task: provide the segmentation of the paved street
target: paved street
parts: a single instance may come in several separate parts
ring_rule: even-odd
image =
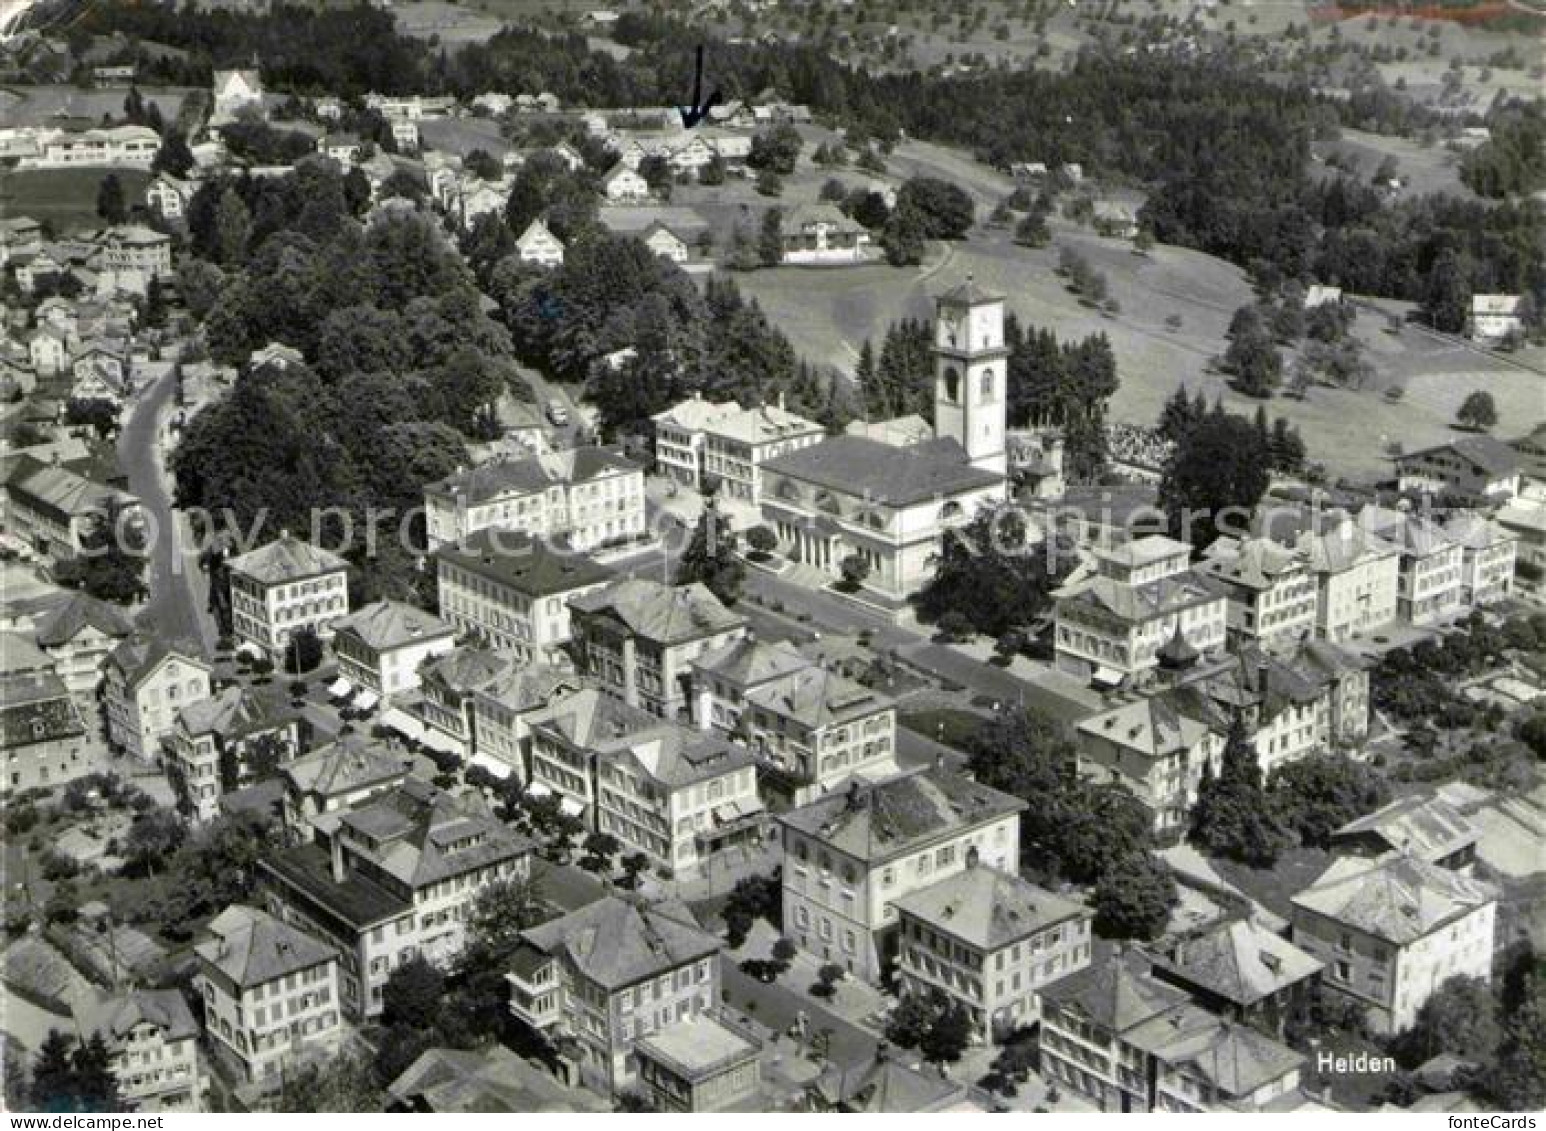
[[[761,1025],[783,1034],[795,1025],[802,1010],[808,1018],[808,1030],[813,1034],[825,1029],[832,1033],[828,1059],[844,1068],[861,1064],[873,1057],[878,1041],[874,1035],[846,1021],[806,998],[776,983],[764,983],[745,974],[730,960],[722,961],[723,986],[727,1004],[747,1015]]]
[[[149,548],[151,561],[147,579],[152,595],[138,618],[166,638],[201,642],[206,652],[212,652],[216,641],[214,625],[205,612],[207,605],[207,584],[194,554],[185,554],[182,563],[174,563],[174,524],[183,520],[172,507],[169,479],[161,471],[162,435],[176,382],[170,369],[141,393],[134,403],[118,439],[118,455],[131,492],[139,498],[150,518],[150,528],[154,535]]]

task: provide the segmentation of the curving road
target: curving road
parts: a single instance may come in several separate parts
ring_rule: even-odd
[[[119,462],[127,477],[130,491],[139,498],[147,514],[151,538],[148,580],[151,596],[137,618],[141,626],[162,637],[199,644],[206,655],[213,653],[217,633],[207,613],[207,587],[194,550],[183,550],[180,563],[173,560],[179,545],[188,547],[187,526],[172,505],[169,476],[162,469],[163,434],[171,411],[175,379],[170,368],[136,398],[118,437]],[[173,529],[179,530],[184,537],[174,540]]]

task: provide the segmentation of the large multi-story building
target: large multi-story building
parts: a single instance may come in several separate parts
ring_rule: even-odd
[[[285,788],[283,811],[286,839],[291,843],[310,843],[315,840],[316,821],[324,815],[355,807],[402,784],[408,776],[412,760],[392,752],[382,744],[354,733],[339,735],[337,740],[284,764],[282,771]]]
[[[130,638],[112,650],[104,667],[103,699],[109,740],[142,763],[154,765],[161,760],[163,740],[171,735],[179,712],[187,705],[210,698],[212,668],[191,649],[165,641]]]
[[[1394,510],[1372,505],[1359,511],[1358,523],[1384,542],[1399,549],[1397,613],[1401,619],[1415,626],[1432,626],[1454,620],[1466,611],[1463,602],[1463,548],[1436,522],[1401,509]]]
[[[4,766],[0,782],[0,796],[29,789],[55,786],[94,771],[98,767],[88,755],[87,733],[78,706],[61,678],[50,667],[37,667],[30,670],[11,670],[0,674],[0,766]]]
[[[785,933],[803,950],[843,967],[864,980],[877,983],[898,949],[898,899],[961,873],[973,863],[1014,871],[1019,855],[1019,815],[1027,803],[951,773],[914,771],[877,783],[858,782],[777,817],[784,845],[783,918]]]
[[[80,699],[93,700],[102,679],[104,666],[111,651],[134,632],[132,623],[120,608],[82,592],[73,592],[62,602],[36,620],[33,633],[37,646],[52,659],[59,674],[72,694]]]
[[[1227,638],[1229,604],[1224,590],[1190,567],[1190,546],[1167,537],[1153,535],[1090,551],[1090,562],[1077,570],[1055,593],[1055,656],[1059,668],[1111,686],[1130,681],[1159,664],[1161,649],[1178,634],[1187,647],[1200,654],[1222,648]]]
[[[279,1088],[284,1069],[304,1057],[324,1057],[339,1047],[343,1037],[338,988],[338,958],[330,946],[259,909],[238,904],[227,908],[207,925],[206,938],[195,946],[197,966],[193,985],[203,1004],[205,1032],[217,1056],[234,1070],[241,1083],[270,1090]]]
[[[338,663],[338,677],[349,685],[337,688],[341,692],[365,691],[374,700],[389,703],[419,688],[419,668],[427,660],[449,653],[456,645],[456,628],[433,614],[398,601],[382,599],[334,621],[331,646]]]
[[[20,158],[19,168],[117,167],[149,169],[161,145],[161,139],[155,130],[144,126],[126,124],[117,126],[73,130],[45,128],[34,132],[34,152]]]
[[[1315,578],[1317,589],[1317,636],[1337,644],[1372,633],[1394,622],[1397,616],[1400,568],[1400,550],[1360,527],[1344,512],[1329,514],[1330,526],[1325,531],[1307,530],[1300,535],[1294,548]]]
[[[1114,782],[1125,786],[1150,813],[1156,835],[1168,840],[1183,836],[1189,826],[1191,811],[1205,767],[1217,768],[1224,737],[1214,723],[1214,712],[1189,709],[1193,704],[1185,697],[1162,692],[1133,700],[1084,719],[1076,725],[1077,767],[1080,776],[1099,783]]]
[[[434,748],[464,756],[476,749],[475,695],[522,666],[511,655],[479,647],[461,647],[445,655],[426,662],[421,671],[422,698],[417,706],[422,725],[422,741]]]
[[[523,1023],[574,1050],[582,1080],[604,1096],[623,1091],[638,1078],[634,1043],[718,1008],[720,939],[704,931],[681,904],[639,905],[610,896],[525,932],[509,973],[511,1012]]]
[[[237,638],[273,657],[281,657],[295,633],[309,629],[325,640],[331,637],[334,624],[348,612],[348,565],[341,557],[284,532],[276,540],[228,561],[233,629]]]
[[[220,796],[253,783],[255,764],[261,756],[279,764],[290,760],[300,751],[301,721],[297,712],[278,706],[241,685],[233,685],[210,697],[187,703],[179,710],[167,744],[166,767],[177,794],[189,817],[201,823],[218,816]]]
[[[1414,489],[1453,495],[1483,503],[1506,503],[1519,494],[1523,464],[1520,454],[1502,441],[1488,435],[1472,435],[1448,441],[1436,446],[1402,454],[1395,459],[1401,489]]]
[[[581,680],[571,671],[543,664],[507,669],[490,682],[475,689],[472,695],[472,725],[471,764],[482,766],[501,779],[514,774],[518,781],[530,781],[531,747],[531,721],[540,717],[560,699],[581,690]]]
[[[816,444],[826,436],[822,426],[785,410],[781,404],[744,408],[734,402],[716,403],[703,400],[700,394],[654,417],[657,464],[665,475],[697,491],[715,485],[722,496],[754,505],[761,503],[761,468],[767,460]]]
[[[103,249],[102,262],[106,269],[113,272],[138,274],[148,283],[149,279],[170,277],[172,273],[171,236],[139,224],[110,228],[101,239]]]
[[[1257,919],[1245,917],[1219,922],[1195,932],[1162,941],[1153,955],[1153,977],[1185,990],[1198,1003],[1221,1017],[1255,1026],[1261,1031],[1282,1036],[1288,1019],[1307,1006],[1324,965]]]
[[[1317,595],[1315,580],[1306,566],[1291,550],[1267,538],[1236,539],[1223,536],[1211,544],[1197,570],[1225,591],[1228,601],[1228,627],[1232,634],[1271,645],[1299,641],[1315,634]]]
[[[208,1083],[203,1072],[198,1047],[200,1028],[179,989],[133,989],[76,1011],[77,1029],[84,1038],[100,1037],[108,1050],[110,1068],[124,1101],[137,1113],[201,1111]]]
[[[764,795],[787,807],[805,804],[855,775],[877,780],[895,774],[895,703],[887,696],[817,664],[786,643],[767,644],[748,637],[731,642],[700,657],[692,666],[692,714],[698,727],[739,738],[757,758]]]
[[[462,950],[470,906],[492,884],[529,875],[531,844],[492,815],[477,796],[454,797],[411,776],[391,789],[353,806],[314,817],[315,841],[278,851],[260,862],[269,909],[286,921],[329,941],[341,954],[340,982],[343,1006],[350,1016],[363,1019],[379,1016],[390,971],[419,955],[433,963],[446,963]]]
[[[427,540],[431,552],[488,528],[527,533],[538,539],[563,538],[569,548],[583,552],[643,537],[646,532],[645,499],[642,468],[609,448],[588,446],[557,453],[484,463],[428,485],[425,490]]]
[[[1458,975],[1490,981],[1495,943],[1497,896],[1491,885],[1399,851],[1376,859],[1340,856],[1317,880],[1292,898],[1292,941],[1325,964],[1323,984],[1364,1007],[1373,1030],[1390,1035],[1411,1028],[1419,1009],[1447,979]]]
[[[656,869],[673,876],[700,874],[723,851],[752,846],[762,838],[764,819],[753,760],[747,750],[720,737],[660,718],[590,687],[558,700],[548,712],[531,720],[531,791],[555,793],[568,810],[584,818],[589,828],[615,836],[629,852],[642,852]]]
[[[46,463],[22,452],[6,467],[4,483],[7,506],[4,521],[7,531],[33,551],[57,561],[74,558],[88,547],[91,537],[109,520],[120,528],[110,533],[130,545],[140,530],[140,502],[133,494],[93,481],[68,468]]]
[[[1505,599],[1513,594],[1518,542],[1517,536],[1502,525],[1473,511],[1463,511],[1455,514],[1443,525],[1444,534],[1461,547],[1461,604],[1468,609],[1483,607]]]
[[[674,587],[647,579],[627,577],[571,599],[573,637],[579,669],[604,690],[627,703],[667,719],[684,716],[688,702],[691,665],[703,655],[745,635],[745,618],[727,608],[700,582]]]
[[[1093,913],[1082,904],[1032,885],[1013,872],[978,865],[897,899],[900,940],[898,967],[901,995],[941,993],[967,1010],[976,1040],[989,1044],[1039,1021],[1039,987],[1086,967],[1091,959]]]
[[[568,661],[562,650],[571,638],[570,599],[600,587],[615,577],[614,571],[581,554],[555,547],[544,539],[525,534],[487,529],[471,535],[457,544],[444,547],[436,555],[440,610],[463,632],[470,633],[494,649],[509,652],[522,662],[555,663]]]

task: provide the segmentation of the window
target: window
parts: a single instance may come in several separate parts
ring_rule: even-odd
[[[981,399],[991,399],[994,395],[994,375],[991,369],[983,370],[980,380],[980,395]]]
[[[953,367],[947,367],[943,373],[945,398],[953,403],[960,401],[960,373]]]

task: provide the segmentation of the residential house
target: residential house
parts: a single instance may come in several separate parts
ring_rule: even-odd
[[[294,634],[308,630],[325,640],[332,636],[334,624],[348,612],[348,565],[340,556],[284,532],[274,541],[232,559],[227,563],[231,597],[232,621],[236,638],[276,658],[283,656]]]
[[[1518,451],[1490,435],[1468,435],[1438,445],[1401,454],[1395,461],[1401,490],[1413,489],[1452,495],[1481,504],[1508,503],[1520,493],[1523,462]]]
[[[41,323],[28,341],[29,358],[38,375],[45,377],[65,372],[68,367],[71,346],[69,332],[50,322]]]
[[[522,262],[534,263],[544,267],[556,267],[563,263],[565,252],[565,244],[551,232],[544,221],[539,217],[531,222],[516,240],[516,251]]]
[[[1213,584],[1207,574],[1190,568],[1190,546],[1162,535],[1149,535],[1114,546],[1089,550],[1090,562],[1073,573],[1055,593],[1055,657],[1059,668],[1111,686],[1130,681],[1159,664],[1161,649],[1178,634],[1187,648],[1199,654],[1222,648],[1226,640],[1228,600],[1223,589]]]
[[[426,662],[420,672],[423,696],[417,708],[425,727],[420,741],[442,751],[464,756],[476,748],[477,739],[473,704],[477,693],[488,688],[521,666],[510,653],[501,653],[480,647],[465,647]]]
[[[1095,201],[1093,206],[1092,223],[1096,232],[1103,236],[1130,240],[1138,236],[1139,226],[1136,209],[1129,203],[1107,200]]]
[[[586,552],[641,538],[647,533],[643,468],[614,450],[596,446],[583,446],[561,452],[487,462],[425,486],[427,540],[432,552],[450,543],[459,543],[475,532],[488,529],[527,533],[538,539],[563,539],[572,550]]]
[[[88,756],[88,736],[78,707],[60,676],[47,667],[28,670],[9,670],[0,675],[0,764],[4,764],[0,781],[0,796],[35,788],[45,788],[59,785],[99,769],[96,761]]]
[[[1494,517],[1498,525],[1516,539],[1516,570],[1522,579],[1531,580],[1527,575],[1533,571],[1535,583],[1546,576],[1546,497],[1523,495],[1501,508]]]
[[[1474,822],[1447,800],[1431,793],[1409,795],[1395,799],[1373,812],[1345,824],[1331,833],[1331,846],[1335,852],[1378,859],[1390,853],[1401,853],[1416,857],[1427,863],[1469,875],[1476,858],[1479,830]]]
[[[1268,538],[1252,537],[1237,539],[1227,536],[1218,538],[1207,549],[1196,570],[1224,591],[1228,601],[1227,614],[1228,630],[1233,636],[1254,639],[1267,646],[1299,641],[1315,635],[1318,599],[1316,581],[1304,561],[1288,548]]]
[[[1019,815],[1027,803],[952,773],[913,771],[877,783],[853,782],[806,805],[777,816],[786,853],[782,879],[784,934],[824,963],[836,963],[866,982],[879,983],[884,968],[894,960],[899,944],[897,901],[913,892],[958,875],[974,863],[1015,871],[1019,852]]]
[[[1308,1005],[1324,964],[1254,918],[1242,917],[1211,924],[1196,932],[1161,943],[1152,957],[1154,978],[1187,991],[1197,1003],[1217,1015],[1282,1037],[1286,1021]]]
[[[1523,331],[1523,305],[1521,296],[1513,294],[1475,294],[1472,299],[1468,328],[1469,335],[1473,341],[1485,344],[1495,344]]]
[[[380,1016],[385,984],[392,970],[417,957],[442,965],[455,958],[464,945],[471,904],[493,884],[529,876],[532,844],[496,818],[475,793],[455,797],[411,776],[397,786],[355,806],[319,815],[313,822],[317,840],[271,853],[259,862],[269,909],[284,921],[326,939],[341,954],[339,979],[342,1007],[351,1018],[363,1020]]]
[[[347,167],[360,163],[364,151],[364,143],[359,136],[348,132],[328,132],[317,139],[317,152]]]
[[[270,773],[300,752],[302,723],[299,713],[279,707],[246,687],[234,684],[207,698],[188,703],[179,710],[169,738],[166,759],[167,772],[187,816],[198,823],[212,820],[220,812],[219,799],[223,794],[255,783],[260,761],[272,763],[260,768]]]
[[[1401,851],[1375,859],[1340,856],[1308,887],[1292,897],[1292,941],[1326,964],[1323,983],[1363,1007],[1375,1032],[1390,1035],[1410,1028],[1422,1006],[1447,978],[1462,975],[1490,982],[1495,941],[1497,898],[1492,886]]]
[[[753,760],[746,750],[721,737],[670,722],[588,687],[556,700],[546,712],[531,719],[531,783],[527,791],[535,796],[556,795],[563,810],[583,818],[590,829],[617,837],[626,853],[643,852],[655,869],[667,876],[700,875],[714,858],[730,850],[748,848],[761,841],[764,821]]]
[[[748,636],[728,643],[701,656],[692,665],[692,714],[697,726],[742,740],[757,760],[761,790],[773,803],[789,807],[806,804],[856,775],[876,781],[896,773],[896,711],[893,699],[810,660],[787,643],[766,644]]]
[[[782,404],[743,408],[734,402],[715,404],[696,397],[654,417],[658,457],[668,475],[697,491],[715,488],[719,496],[757,506],[762,502],[762,467],[771,459],[814,446],[827,436],[823,426],[785,410]]]
[[[161,139],[155,130],[144,126],[126,124],[112,127],[88,128],[83,130],[46,128],[36,133],[36,152],[19,158],[17,167],[26,169],[63,168],[112,168],[149,169],[161,145]]]
[[[412,153],[417,151],[420,145],[420,135],[419,128],[416,122],[410,119],[393,119],[390,123],[391,135],[399,153]]]
[[[317,820],[323,816],[359,806],[401,785],[407,779],[412,760],[379,742],[353,733],[341,735],[333,742],[287,762],[280,768],[285,790],[282,811],[287,840],[294,845],[314,842]]]
[[[652,580],[630,577],[619,579],[570,599],[572,631],[578,668],[611,695],[662,718],[674,719],[685,715],[692,662],[704,654],[744,635],[746,619],[728,609],[701,583],[672,587]]]
[[[131,540],[141,521],[139,500],[127,492],[96,482],[64,466],[43,463],[23,452],[8,469],[4,482],[7,505],[5,526],[15,539],[56,562],[78,556],[86,546],[89,538],[103,522],[116,513],[115,525],[126,542]]]
[[[70,692],[79,699],[93,699],[103,677],[103,668],[111,651],[133,633],[132,623],[120,608],[81,592],[72,592],[67,598],[37,619],[33,632],[36,643],[52,660]]]
[[[577,1063],[584,1085],[604,1095],[613,1096],[633,1086],[638,1075],[637,1043],[676,1024],[715,1011],[720,998],[719,939],[703,930],[685,907],[674,902],[647,906],[608,895],[601,900],[525,932],[509,973],[511,1013],[520,1021],[560,1044]]]
[[[473,736],[471,764],[481,766],[502,779],[514,774],[518,782],[530,781],[531,747],[531,721],[540,717],[561,698],[578,692],[583,684],[573,672],[545,665],[532,664],[507,669],[490,682],[476,689],[472,696]]]
[[[73,380],[70,393],[71,400],[98,400],[106,402],[121,410],[124,403],[134,392],[133,375],[125,345],[118,342],[99,340],[85,344],[72,358],[71,369]]]
[[[787,265],[823,265],[865,262],[870,239],[867,230],[829,203],[793,207],[785,211],[782,217],[783,263]]]
[[[200,655],[186,647],[158,639],[130,638],[119,644],[109,655],[104,668],[103,697],[109,742],[144,764],[155,765],[163,761],[162,743],[173,733],[179,711],[189,704],[210,698],[212,668]]]
[[[1426,627],[1453,621],[1467,611],[1463,603],[1463,549],[1435,520],[1412,514],[1405,508],[1395,510],[1370,504],[1359,512],[1358,524],[1386,543],[1400,550],[1397,599],[1398,617],[1412,625]]]
[[[1317,582],[1317,636],[1338,644],[1372,634],[1396,621],[1400,588],[1400,549],[1356,525],[1345,512],[1333,511],[1327,516],[1332,525],[1323,531],[1307,530],[1299,535],[1294,548]]]
[[[76,1006],[76,1027],[83,1038],[100,1037],[108,1050],[110,1070],[129,1109],[138,1113],[195,1112],[202,1110],[208,1083],[203,1073],[198,1047],[200,1029],[180,990],[130,989],[89,1006]]]
[[[898,1060],[895,1051],[882,1042],[872,1056],[853,1064],[830,1063],[806,1089],[802,1109],[817,1113],[855,1113],[908,1115],[981,1111],[967,1100],[966,1086],[934,1070],[909,1065]]]
[[[651,198],[649,183],[637,172],[622,161],[618,161],[601,179],[601,192],[609,204],[643,204]]]
[[[690,250],[687,242],[661,222],[657,221],[649,225],[641,235],[641,239],[654,253],[680,265],[687,263],[690,257]]]
[[[1303,305],[1305,312],[1327,305],[1339,305],[1344,301],[1343,292],[1340,287],[1318,284],[1312,284],[1306,291]]]
[[[205,938],[195,946],[194,990],[203,1002],[204,1030],[217,1057],[232,1068],[242,1083],[277,1091],[285,1070],[307,1057],[326,1056],[340,1049],[345,1034],[340,1018],[337,957],[332,947],[256,908],[236,904],[224,910],[207,925]]]
[[[107,270],[120,274],[133,274],[148,283],[151,279],[171,278],[172,273],[171,236],[139,224],[111,228],[102,236],[103,263]]]
[[[563,649],[571,637],[569,600],[600,587],[614,578],[614,571],[581,554],[567,552],[529,534],[485,529],[436,552],[439,607],[459,632],[472,635],[494,649],[511,652],[523,662],[567,663]]]
[[[1513,594],[1518,537],[1501,524],[1473,511],[1461,511],[1451,516],[1443,525],[1443,535],[1461,549],[1461,606],[1465,609],[1477,609],[1505,600]]]
[[[339,678],[349,685],[347,690],[368,693],[369,700],[360,706],[373,706],[376,700],[389,704],[419,688],[419,670],[424,661],[450,652],[456,645],[456,627],[430,613],[398,601],[383,599],[361,608],[334,622],[331,646],[338,663]]]
[[[178,221],[183,218],[196,187],[194,182],[163,172],[152,178],[145,190],[145,206],[166,221]]]
[[[1022,879],[1016,872],[978,865],[897,899],[900,941],[898,972],[902,997],[940,994],[965,1009],[971,1021],[973,1041],[990,1044],[1039,1022],[1039,988],[1090,965],[1093,912],[1079,902],[1055,894]]]

